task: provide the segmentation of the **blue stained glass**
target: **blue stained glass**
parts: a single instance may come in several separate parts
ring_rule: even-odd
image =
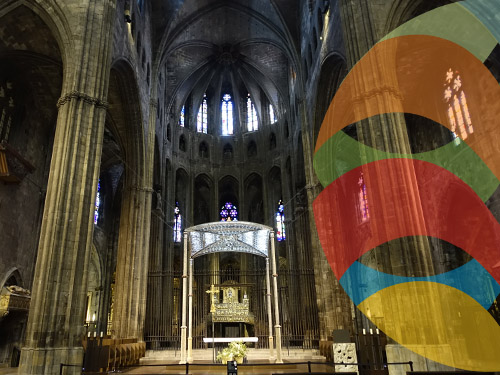
[[[286,239],[285,219],[284,210],[284,206],[281,200],[278,203],[278,209],[276,213],[276,227],[277,225],[276,237],[278,241],[282,241]]]
[[[94,225],[96,225],[99,219],[99,209],[101,204],[100,189],[100,179],[99,179],[96,196],[95,202],[94,219]]]
[[[185,106],[183,106],[181,110],[179,121],[179,125],[182,127],[186,126],[185,125]]]
[[[226,202],[221,208],[220,217],[221,215],[221,221],[238,221],[238,212],[237,207],[232,204],[231,202]]]
[[[231,100],[231,96],[228,94],[224,94],[221,108],[222,130],[222,135],[233,135],[233,104]]]
[[[179,206],[178,202],[176,202],[176,206],[174,210],[175,219],[174,220],[174,242],[181,242],[182,236],[182,215],[181,215]]]

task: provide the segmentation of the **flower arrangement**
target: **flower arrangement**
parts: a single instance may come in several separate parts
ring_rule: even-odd
[[[241,364],[247,352],[247,346],[241,341],[234,341],[229,343],[228,347],[223,349],[217,356],[217,360],[220,360],[224,364],[230,361],[234,360]]]

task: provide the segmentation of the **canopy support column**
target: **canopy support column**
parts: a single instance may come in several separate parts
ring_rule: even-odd
[[[271,251],[271,258],[273,275],[273,288],[275,308],[275,321],[276,353],[276,363],[283,363],[282,359],[281,346],[281,329],[279,315],[278,293],[277,282],[277,278],[278,276],[276,266],[275,246],[274,237],[274,231],[270,231]]]
[[[267,309],[268,314],[269,334],[269,339],[270,361],[273,361],[275,359],[274,355],[273,332],[272,317],[271,296],[270,285],[270,281],[269,272],[270,274],[269,265],[269,259],[267,256],[266,261],[266,287]]]
[[[187,362],[186,347],[186,331],[187,329],[186,322],[187,286],[187,272],[188,250],[188,235],[185,231],[184,236],[184,251],[183,258],[182,293],[182,314],[181,337],[181,357],[180,364],[184,364]]]

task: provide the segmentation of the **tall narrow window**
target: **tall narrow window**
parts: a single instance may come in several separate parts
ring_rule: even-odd
[[[185,125],[185,106],[183,106],[181,110],[181,111],[179,119],[179,125],[182,127],[186,126]]]
[[[237,207],[232,204],[231,202],[226,202],[221,208],[220,217],[221,215],[221,221],[238,221],[238,212]]]
[[[269,104],[269,110],[270,124],[272,124],[276,123],[276,119],[274,111],[274,108],[272,104]]]
[[[179,204],[177,201],[176,204],[174,211],[174,216],[175,214],[174,221],[174,242],[181,242],[182,236],[182,216],[180,212]]]
[[[225,94],[223,97],[221,109],[222,127],[222,135],[233,135],[233,104],[231,100],[231,96],[229,94]]]
[[[203,100],[201,104],[200,105],[197,117],[197,132],[203,133],[207,134],[207,117],[208,119],[207,112],[207,103],[206,94],[204,94]]]
[[[100,188],[100,180],[99,178],[97,189],[96,197],[95,201],[94,218],[94,225],[96,225],[99,219],[99,211],[101,203]]]
[[[247,123],[248,131],[254,131],[258,130],[258,126],[257,115],[254,104],[253,104],[249,94],[248,93],[247,102]]]
[[[278,205],[278,209],[276,213],[276,229],[277,227],[276,237],[278,241],[282,241],[286,239],[285,223],[284,206],[281,199],[280,201],[279,199]]]
[[[369,210],[367,194],[366,186],[362,172],[358,180],[358,188],[359,186],[358,195],[358,200],[359,208],[360,220],[362,223],[368,221],[370,216],[369,214]]]
[[[463,86],[461,77],[458,71],[454,71],[450,68],[446,74],[446,78],[444,95],[444,99],[447,105],[447,113],[448,119],[453,136],[457,145],[463,140],[467,139],[468,135],[472,134],[474,131],[468,107],[465,93],[463,90]]]

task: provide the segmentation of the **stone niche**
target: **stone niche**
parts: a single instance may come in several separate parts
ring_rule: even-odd
[[[348,365],[335,365],[335,372],[348,372],[352,373],[354,372],[358,373],[358,366],[352,364],[357,363],[357,359],[356,348],[355,343],[333,343],[333,353],[334,363],[343,363]]]

